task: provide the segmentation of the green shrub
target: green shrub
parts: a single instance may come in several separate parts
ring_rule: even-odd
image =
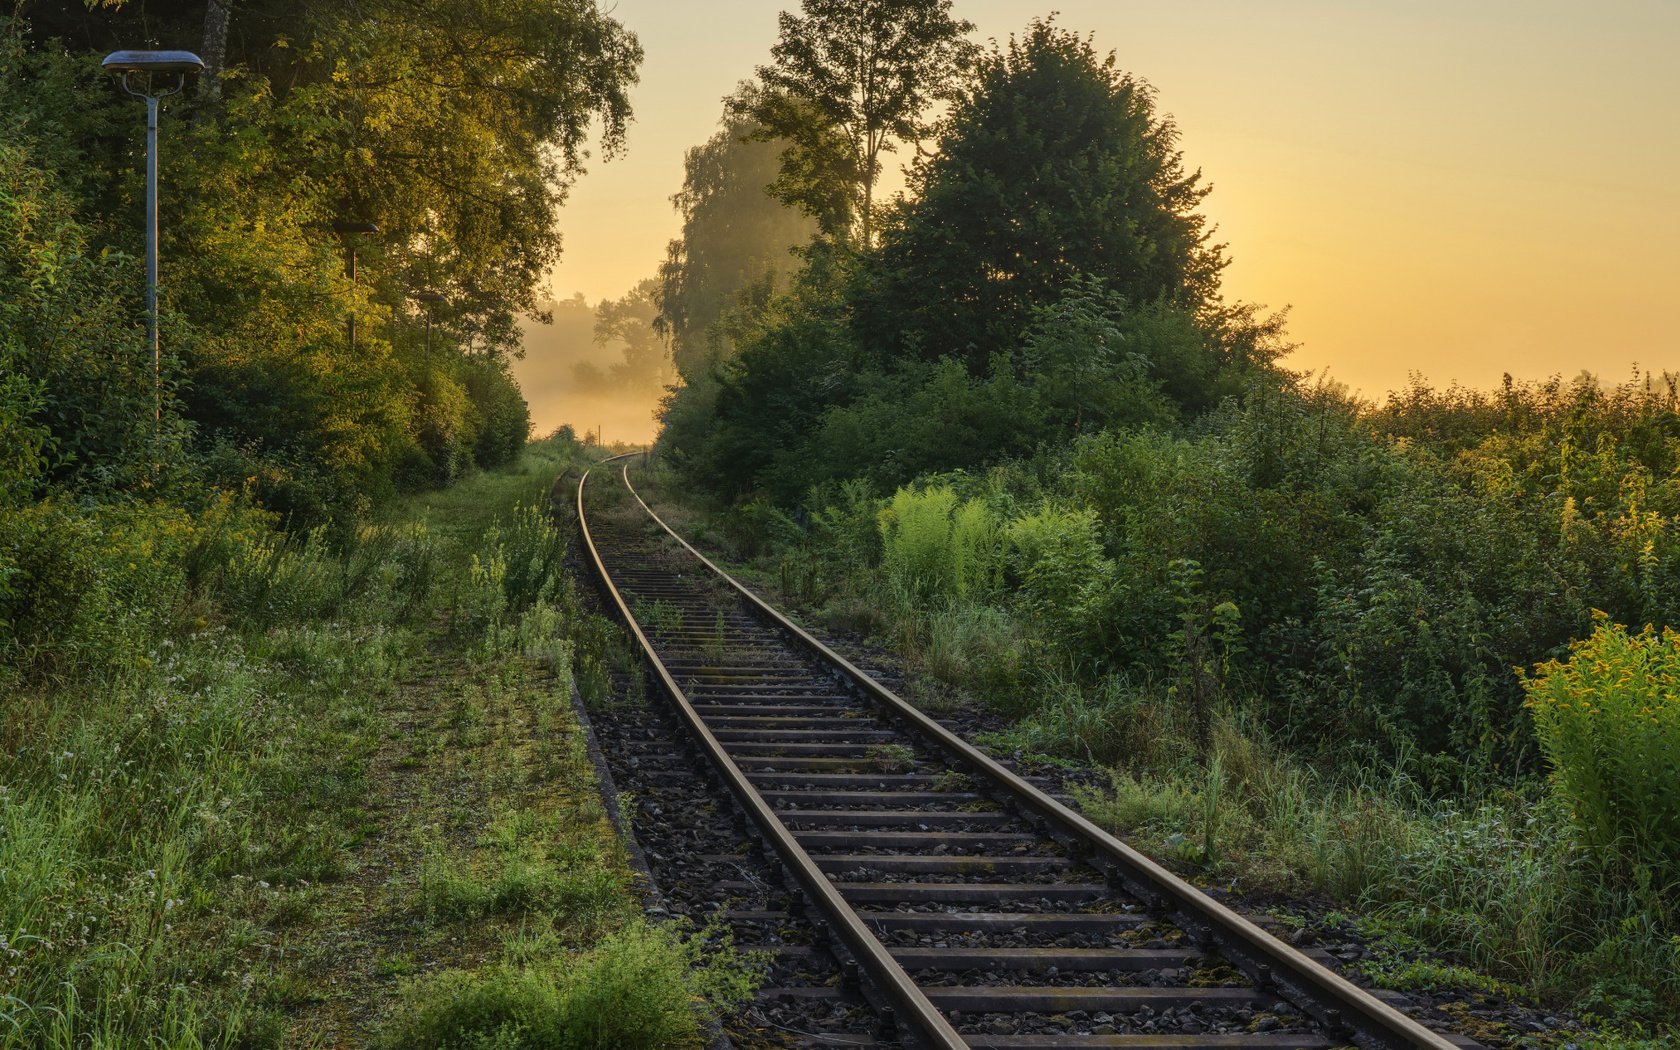
[[[86,509],[48,501],[0,515],[0,660],[33,677],[62,677],[114,670],[126,673],[144,665],[146,648],[178,612],[186,591],[182,561],[193,529],[191,516],[177,508],[139,503]]]
[[[883,565],[888,579],[903,593],[926,599],[944,590],[952,569],[950,542],[951,514],[957,503],[956,493],[949,486],[932,486],[920,491],[906,487],[898,490],[879,517],[883,540]]]
[[[573,620],[566,613],[545,601],[539,601],[522,614],[515,631],[514,646],[530,662],[561,679],[552,687],[559,692],[570,692],[573,643],[567,636]]]
[[[883,551],[879,519],[881,504],[868,484],[856,478],[841,484],[832,484],[813,489],[807,502],[813,533],[820,539],[822,548],[839,575],[879,563]]]
[[[507,559],[507,570],[502,579],[503,590],[510,608],[520,612],[554,593],[561,561],[565,552],[565,538],[554,525],[543,508],[533,503],[523,503],[516,507],[508,524],[500,530],[498,537]]]
[[[244,622],[257,627],[300,622],[332,614],[344,597],[343,577],[331,551],[326,526],[321,526],[293,535],[275,531],[251,535],[243,548],[234,551],[224,566],[218,586],[230,609]]]
[[[457,629],[475,634],[494,626],[512,625],[525,610],[558,594],[559,573],[566,540],[538,504],[520,503],[508,519],[485,530],[471,559],[468,578],[457,601]]]
[[[414,486],[444,484],[460,476],[471,467],[478,436],[474,407],[467,389],[442,368],[428,365],[417,370],[413,410],[414,438],[423,458],[411,461],[409,468],[415,474],[402,480]]]
[[[1000,531],[990,510],[982,500],[961,501],[950,485],[936,484],[922,489],[900,488],[879,515],[883,549],[883,566],[888,580],[897,592],[923,604],[938,599],[982,598],[999,584],[1001,561]]]
[[[1659,890],[1680,887],[1680,634],[1668,627],[1659,633],[1649,627],[1636,634],[1602,619],[1589,638],[1572,645],[1569,660],[1544,662],[1524,684],[1540,741],[1553,767],[1553,784],[1570,805],[1578,832],[1591,847],[1628,860],[1639,879]]]
[[[39,482],[45,462],[43,453],[48,437],[48,431],[33,421],[41,406],[41,385],[23,371],[24,348],[10,331],[0,334],[0,508],[8,507],[28,496]],[[5,316],[0,314],[0,328],[5,327]]]
[[[1099,538],[1097,517],[1094,511],[1046,506],[1039,511],[1013,519],[1007,527],[1012,573],[1019,582],[1019,599],[1031,615],[1050,629],[1050,635],[1077,650],[1079,638],[1091,636],[1097,611],[1114,577],[1114,563],[1105,555]]]
[[[465,388],[472,403],[476,423],[473,456],[478,466],[488,468],[503,465],[514,460],[527,443],[532,425],[528,406],[510,372],[505,358],[494,358],[466,362]]]
[[[767,500],[759,498],[739,504],[729,510],[725,524],[728,535],[739,556],[752,558],[776,545],[791,545],[797,543],[801,535],[799,526]]]

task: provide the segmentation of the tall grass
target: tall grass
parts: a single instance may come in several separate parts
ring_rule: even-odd
[[[751,987],[728,942],[718,940],[714,931],[686,937],[671,925],[657,926],[638,923],[626,927],[584,953],[524,953],[537,958],[474,972],[450,972],[417,982],[408,991],[406,1011],[394,1023],[383,1044],[393,1050],[442,1050],[459,1047],[495,1047],[510,1050],[663,1050],[700,1045],[700,1029],[694,1006],[699,1001],[725,1003],[746,998]]]
[[[1454,958],[1538,994],[1566,998],[1582,1009],[1623,1018],[1662,1019],[1680,1009],[1680,938],[1672,933],[1673,917],[1606,868],[1603,856],[1575,839],[1564,804],[1543,792],[1503,792],[1454,803],[1431,799],[1397,770],[1350,783],[1317,776],[1226,720],[1216,726],[1214,751],[1206,767],[1187,760],[1137,773],[1117,771],[1108,790],[1084,790],[1080,800],[1089,815],[1160,855],[1205,865],[1265,887],[1322,892],[1346,903],[1377,930],[1449,949]]]
[[[980,500],[960,501],[952,487],[934,484],[924,489],[901,488],[880,513],[883,570],[895,591],[914,601],[925,603],[938,599],[977,599],[993,591],[1001,580],[1001,532],[989,508]]]
[[[512,662],[521,653],[560,676],[551,686],[564,690],[575,653],[601,663],[608,638],[580,618],[559,573],[563,539],[532,501],[565,466],[567,448],[539,444],[519,468],[413,501],[390,520],[332,532],[282,533],[272,517],[228,495],[196,509],[143,505],[86,509],[43,504],[0,520],[0,913],[0,1047],[269,1046],[281,1041],[277,965],[287,924],[309,911],[316,886],[346,873],[368,788],[366,757],[387,732],[378,701],[422,659],[464,644],[464,658]],[[612,866],[595,854],[514,852],[487,874],[436,865],[426,879],[436,910],[468,913],[518,906],[552,914],[569,928],[602,930],[622,920]],[[644,938],[607,949],[598,962],[607,984],[686,1005],[690,984],[650,987],[667,969],[621,981]],[[466,572],[470,552],[495,571]]]

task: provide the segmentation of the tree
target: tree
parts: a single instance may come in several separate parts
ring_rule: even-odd
[[[24,336],[32,386],[0,390],[5,404],[38,403],[24,427],[48,424],[50,484],[155,487],[149,408],[133,412],[120,399],[151,386],[123,381],[129,355],[112,322],[128,322],[138,290],[144,124],[129,98],[97,66],[99,54],[141,40],[203,48],[223,74],[201,90],[171,97],[162,165],[165,439],[213,480],[255,484],[260,497],[302,523],[390,488],[393,479],[446,480],[473,458],[488,463],[524,440],[525,414],[498,358],[518,347],[516,316],[540,312],[534,291],[560,251],[555,215],[585,161],[592,130],[608,155],[622,146],[640,51],[634,37],[590,0],[333,0],[301,5],[280,0],[163,0],[142,4],[101,2],[32,6],[28,19],[0,16],[0,143],[22,147],[20,179],[48,172],[84,242],[85,294],[41,300],[42,340]],[[337,219],[378,222],[382,232],[357,239],[358,280],[349,281]],[[434,340],[410,298],[418,288],[443,292]],[[345,338],[347,313],[358,319],[355,347]],[[107,465],[132,461],[142,468],[120,475]],[[100,478],[79,473],[94,461],[107,466]]]
[[[671,380],[667,348],[655,325],[659,287],[657,279],[649,278],[641,281],[620,299],[603,301],[596,309],[593,336],[595,344],[607,346],[616,342],[622,344],[622,360],[606,374],[588,364],[578,366],[579,376],[588,376],[592,370],[600,381],[633,392],[656,391]]]
[[[621,148],[631,115],[628,97],[642,53],[636,38],[589,0],[365,0],[323,19],[320,38],[330,50],[330,78],[313,85],[303,134],[326,133],[320,175],[341,185],[341,209],[382,222],[397,252],[392,262],[416,283],[447,290],[450,302],[439,318],[469,341],[492,348],[512,347],[518,339],[517,313],[535,311],[537,285],[561,255],[557,212],[584,163],[592,121],[600,120],[600,147],[609,158]]]
[[[784,138],[783,168],[772,188],[777,197],[808,212],[832,235],[855,225],[856,241],[867,249],[874,241],[873,188],[881,169],[880,155],[902,142],[919,143],[930,131],[923,115],[932,103],[947,96],[973,51],[963,35],[973,30],[973,23],[951,19],[951,0],[802,0],[803,15],[780,13],[780,39],[772,50],[774,63],[757,69],[764,90],[746,110],[762,127],[756,134],[765,139]]]
[[[684,186],[671,200],[683,220],[681,236],[671,241],[659,276],[657,325],[669,339],[676,368],[691,382],[702,372],[708,359],[709,331],[741,291],[792,266],[791,249],[810,240],[818,228],[811,218],[771,197],[766,191],[778,175],[778,156],[785,144],[756,137],[762,126],[745,113],[762,94],[750,83],[731,99],[718,131],[706,142],[686,152]]]
[[[866,269],[855,295],[860,342],[879,351],[915,352],[927,357],[962,354],[976,375],[988,368],[991,354],[1015,346],[1035,308],[1048,305],[1084,274],[1138,306],[1158,302],[1193,310],[1216,299],[1222,247],[1209,244],[1210,227],[1195,209],[1208,192],[1197,172],[1185,172],[1173,121],[1156,113],[1153,90],[1095,52],[1087,39],[1040,20],[1002,49],[995,44],[942,126],[937,152],[919,162],[912,174],[912,198],[887,220],[877,260]]]

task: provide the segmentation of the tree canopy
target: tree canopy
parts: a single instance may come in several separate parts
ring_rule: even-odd
[[[1091,276],[1136,305],[1160,301],[1192,310],[1214,298],[1224,258],[1197,207],[1208,192],[1198,171],[1186,171],[1172,120],[1157,113],[1153,88],[1117,68],[1114,54],[1099,55],[1087,39],[1040,20],[1002,47],[995,44],[941,126],[936,151],[915,165],[908,200],[885,220],[880,250],[859,292],[856,315],[862,342],[880,352],[915,352],[929,358],[958,353],[982,371],[992,353],[1018,340],[1034,308],[1054,302],[1070,281]]]
[[[785,140],[782,171],[773,185],[778,198],[807,210],[832,235],[855,225],[855,241],[866,248],[874,242],[874,186],[881,169],[881,153],[893,151],[899,143],[918,143],[927,133],[926,115],[931,103],[947,96],[973,50],[963,37],[974,25],[951,17],[952,0],[802,0],[802,14],[780,13],[780,38],[772,50],[773,62],[757,69],[764,90],[745,107],[762,127],[761,136]]]
[[[96,460],[107,477],[126,461],[137,484],[158,483],[149,440],[137,442],[116,421],[134,418],[120,384],[94,382],[87,367],[52,363],[103,360],[132,342],[140,280],[144,114],[96,64],[105,51],[142,44],[215,50],[197,88],[165,101],[161,141],[162,294],[167,432],[178,435],[179,466],[253,490],[272,505],[313,519],[400,485],[446,480],[471,464],[510,454],[525,440],[530,420],[503,358],[518,351],[518,315],[537,311],[536,285],[560,254],[557,212],[588,158],[591,134],[608,154],[622,147],[640,52],[636,39],[589,0],[364,0],[303,5],[253,2],[42,4],[0,21],[0,131],[19,175],[12,201],[50,202],[69,238],[50,245],[42,223],[8,229],[8,253],[72,252],[82,279],[54,308],[89,322],[57,331],[19,329],[38,405],[30,419],[50,430],[49,478],[77,485]],[[378,234],[335,235],[339,221],[379,224]],[[442,296],[422,309],[413,299],[421,291]],[[346,336],[347,315],[358,321],[354,346]]]
[[[812,219],[767,194],[778,175],[782,143],[757,137],[762,126],[746,113],[762,93],[750,83],[729,100],[717,133],[685,154],[683,187],[671,199],[682,220],[680,235],[670,242],[659,274],[657,322],[669,338],[676,367],[692,383],[702,374],[709,358],[709,331],[741,290],[794,266],[789,250],[809,241],[818,229]]]

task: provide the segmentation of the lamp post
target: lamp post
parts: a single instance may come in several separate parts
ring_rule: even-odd
[[[357,279],[356,260],[356,235],[375,234],[380,233],[380,228],[376,223],[341,220],[332,223],[332,230],[344,239],[348,254],[348,276],[354,288]],[[356,320],[353,305],[347,320],[347,343],[350,350],[354,350],[356,338]]]
[[[433,316],[435,304],[446,301],[445,295],[435,291],[422,291],[412,295],[415,300],[426,304],[427,325],[426,330],[426,350],[429,357],[432,347],[432,334]]]
[[[147,108],[146,224],[145,239],[146,295],[148,314],[148,335],[153,355],[154,373],[154,452],[161,420],[161,362],[159,341],[158,272],[157,148],[159,99],[182,91],[187,74],[201,71],[205,64],[195,54],[185,51],[152,51],[127,50],[112,52],[102,60],[104,70],[120,74],[122,86],[127,93],[146,99]],[[140,74],[144,74],[144,88],[136,87]],[[161,90],[156,86],[160,76],[166,86]],[[172,76],[174,85],[167,86]]]

